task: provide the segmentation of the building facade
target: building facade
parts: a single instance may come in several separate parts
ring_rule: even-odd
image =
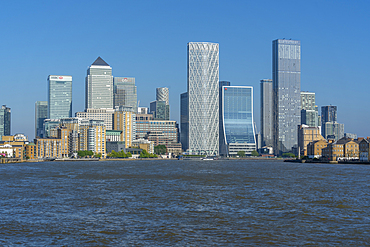
[[[101,154],[104,159],[106,156],[106,128],[103,120],[96,120],[82,119],[79,127],[80,135],[80,146],[79,150],[84,151],[92,151],[97,154]]]
[[[112,122],[113,122],[114,109],[106,109],[100,108],[102,109],[85,109],[85,111],[83,112],[76,112],[75,115],[77,118],[88,119],[103,120],[107,130],[112,130],[113,128]]]
[[[190,42],[188,45],[188,81],[187,85],[188,111],[188,121],[189,125],[187,134],[188,150],[191,153],[196,154],[219,155],[219,44],[206,42]]]
[[[94,62],[88,69],[85,84],[86,82],[85,95],[85,109],[113,108],[113,83],[112,68],[99,56]]]
[[[72,76],[49,75],[48,78],[48,117],[46,118],[53,119],[58,119],[70,117],[72,116]]]
[[[180,94],[180,131],[181,129],[180,136],[180,141],[182,145],[183,150],[188,150],[189,148],[189,138],[188,140],[189,134],[189,127],[188,100],[188,94],[187,92]]]
[[[322,137],[320,127],[311,127],[307,125],[299,125],[298,128],[298,145],[300,153],[300,155],[305,156],[309,155],[308,154],[307,147],[310,142],[312,142],[320,140],[326,140],[324,139],[326,138]]]
[[[300,96],[301,67],[301,45],[299,40],[292,40],[278,39],[273,41],[272,73],[273,87],[273,140],[275,154],[279,154],[291,151],[293,147],[297,146],[298,142],[297,137],[297,127],[301,122],[301,100]]]
[[[135,78],[131,77],[114,77],[113,80],[113,84],[114,88],[113,92],[114,100],[114,107],[125,106],[133,107],[134,111],[137,112],[137,88],[135,85]]]
[[[265,80],[260,80],[260,107],[261,111],[260,114],[261,134],[262,142],[262,146],[273,146],[273,90],[273,84],[271,79],[263,79]]]
[[[136,127],[137,129],[136,122],[136,115],[134,112],[130,111],[126,111],[123,109],[114,113],[113,126],[113,130],[120,130],[122,131],[121,135],[120,140],[121,141],[125,143],[125,148],[127,148],[131,147],[132,141],[136,139]]]
[[[240,150],[246,153],[244,154],[250,155],[253,150],[256,150],[256,143],[253,122],[253,88],[245,86],[223,86],[221,96],[222,115],[221,124],[223,133],[220,142],[221,155],[232,156],[236,156]],[[225,154],[223,150],[227,150]]]
[[[319,126],[318,123],[318,109],[316,105],[315,104],[315,93],[311,92],[301,92],[301,124],[303,125],[307,125],[311,127],[315,127]]]
[[[48,118],[48,102],[46,101],[37,101],[35,104],[35,137],[44,137],[44,130],[43,126],[44,120]]]
[[[0,142],[3,135],[4,136],[9,136],[11,132],[11,108],[7,107],[5,106],[7,105],[2,105],[0,109]]]

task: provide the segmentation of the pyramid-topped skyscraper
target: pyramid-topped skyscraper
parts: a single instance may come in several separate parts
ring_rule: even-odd
[[[113,108],[113,83],[112,68],[100,57],[98,57],[91,66],[87,69],[85,96],[85,108],[90,109]]]

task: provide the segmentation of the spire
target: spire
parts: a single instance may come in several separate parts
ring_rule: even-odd
[[[94,62],[92,65],[103,66],[110,66],[99,56]]]

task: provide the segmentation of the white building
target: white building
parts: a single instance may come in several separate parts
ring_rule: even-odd
[[[187,87],[188,99],[188,132],[187,136],[189,145],[187,150],[191,153],[196,154],[219,155],[219,44],[207,42],[188,42],[188,83]]]
[[[87,109],[83,112],[76,112],[76,114],[75,114],[77,118],[87,119],[104,120],[104,123],[106,127],[106,130],[111,130],[113,129],[112,124],[114,112],[116,110],[112,109],[105,109],[101,108],[103,109]]]
[[[85,109],[113,108],[113,82],[112,69],[102,58],[98,57],[92,65],[87,69],[85,96]]]

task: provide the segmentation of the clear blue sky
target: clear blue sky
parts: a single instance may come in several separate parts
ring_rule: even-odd
[[[280,38],[301,40],[302,49],[301,90],[316,92],[316,102],[319,107],[330,104],[338,106],[338,122],[345,123],[345,132],[356,133],[360,136],[370,136],[369,96],[370,45],[370,1],[201,1],[138,1],[10,1],[2,2],[0,10],[0,63],[1,103],[12,108],[12,134],[25,133],[30,139],[34,137],[34,102],[47,100],[47,75],[73,75],[73,112],[84,110],[85,77],[87,68],[99,55],[113,67],[113,76],[131,76],[136,78],[140,106],[149,106],[149,102],[155,100],[155,87],[166,87],[170,89],[171,118],[179,121],[179,94],[186,91],[187,77],[187,43],[191,41],[207,41],[220,43],[220,80],[229,80],[234,85],[248,85],[254,87],[254,118],[259,128],[259,93],[259,79],[271,78],[271,60],[272,40]]]

